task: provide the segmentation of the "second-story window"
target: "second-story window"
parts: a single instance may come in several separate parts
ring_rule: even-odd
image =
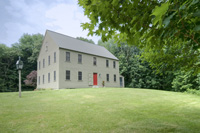
[[[48,65],[50,65],[50,54],[48,57]]]
[[[70,52],[66,52],[66,61],[68,61],[69,63],[70,59]]]
[[[113,61],[113,68],[116,68],[116,63],[117,62]]]
[[[82,72],[79,71],[78,74],[78,80],[82,80]]]
[[[80,54],[78,54],[78,63],[82,63],[82,55]]]
[[[93,65],[96,66],[97,64],[97,62],[96,57],[93,57]]]
[[[109,81],[109,74],[107,74],[106,77],[107,81]]]
[[[109,67],[109,60],[106,60],[106,67]]]
[[[40,71],[41,64],[39,60],[39,69]]]
[[[45,68],[45,59],[43,59],[43,68]]]
[[[70,80],[70,71],[68,70],[66,70],[66,80]]]
[[[56,63],[56,52],[54,52],[54,63]]]

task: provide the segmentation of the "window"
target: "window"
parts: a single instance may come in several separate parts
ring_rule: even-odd
[[[109,67],[109,60],[106,60],[106,67]]]
[[[43,85],[45,82],[45,75],[43,75]]]
[[[54,81],[56,81],[56,71],[54,71]]]
[[[82,55],[80,54],[78,54],[78,63],[82,63]]]
[[[70,71],[68,70],[66,70],[66,80],[70,80]]]
[[[50,83],[50,73],[48,73],[48,83]]]
[[[40,86],[40,75],[38,79],[38,83]]]
[[[45,68],[45,59],[43,59],[43,68]]]
[[[109,74],[106,75],[107,81],[109,81]]]
[[[70,52],[66,52],[66,61],[70,61]]]
[[[48,51],[48,47],[46,43],[46,53]]]
[[[113,68],[116,68],[116,63],[117,62],[113,61]]]
[[[50,56],[48,56],[48,65],[50,65]]]
[[[56,52],[54,52],[54,63],[56,63]]]
[[[116,82],[116,74],[114,74],[114,82]]]
[[[96,66],[97,64],[97,62],[96,57],[93,57],[93,65]]]
[[[39,69],[40,71],[40,67],[41,65],[39,60],[39,62]]]
[[[82,80],[82,72],[79,71],[78,74],[78,80]]]

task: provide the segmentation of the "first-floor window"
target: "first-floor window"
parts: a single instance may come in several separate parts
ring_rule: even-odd
[[[78,80],[82,80],[82,72],[79,71],[78,74]]]
[[[43,85],[45,82],[45,75],[43,75]]]
[[[38,83],[40,86],[40,75],[38,79]]]
[[[116,74],[114,74],[114,82],[116,82]]]
[[[70,71],[68,70],[66,70],[66,80],[70,80]]]
[[[48,81],[50,84],[50,73],[48,73]]]
[[[109,74],[106,75],[107,81],[109,81]]]
[[[56,71],[54,71],[54,81],[56,81]]]

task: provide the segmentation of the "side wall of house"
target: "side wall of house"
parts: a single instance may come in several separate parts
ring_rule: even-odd
[[[59,68],[58,70],[59,62],[59,47],[54,42],[51,37],[47,34],[46,33],[40,52],[38,59],[37,66],[37,88],[50,88],[57,89],[59,88],[58,84],[59,78]],[[56,57],[55,62],[54,60],[54,52]],[[49,55],[50,57],[50,65],[49,62]],[[44,59],[44,63],[43,65],[43,61]],[[54,74],[55,72],[55,76]]]
[[[93,85],[93,73],[97,73],[97,86],[102,87],[102,82],[104,81],[105,83],[105,87],[120,87],[119,78],[119,62],[116,60],[100,57],[74,51],[64,49],[60,49],[59,56],[59,64],[60,62],[59,69],[59,88],[81,88],[92,87]],[[70,62],[66,61],[66,52],[70,52]],[[66,80],[66,72],[67,70],[70,71],[70,80]],[[82,63],[78,63],[78,54],[81,54],[82,56]],[[82,72],[82,80],[78,80],[78,73],[79,71]],[[93,65],[93,57],[96,57],[97,62],[97,66]],[[109,67],[106,67],[106,60],[109,60]],[[116,67],[114,69],[113,66],[113,61],[117,62],[116,63]],[[107,74],[109,74],[109,81],[107,81]],[[114,75],[116,75],[116,81],[114,81]]]

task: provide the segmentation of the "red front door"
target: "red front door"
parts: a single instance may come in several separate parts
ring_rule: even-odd
[[[93,73],[93,85],[97,85],[97,73]]]

